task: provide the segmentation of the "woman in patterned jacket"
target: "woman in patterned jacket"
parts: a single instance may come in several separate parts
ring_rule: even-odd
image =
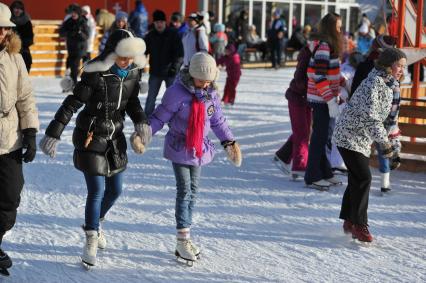
[[[357,89],[345,107],[334,130],[333,139],[348,169],[348,184],[343,197],[340,218],[344,220],[343,229],[345,233],[352,233],[352,237],[365,242],[371,242],[373,238],[368,229],[368,222],[367,213],[371,176],[369,165],[370,148],[373,142],[379,143],[379,149],[385,158],[392,158],[394,149],[388,138],[387,132],[383,123],[390,113],[394,89],[399,87],[399,80],[403,74],[406,63],[406,55],[401,51],[395,48],[387,48],[380,54],[375,67]]]

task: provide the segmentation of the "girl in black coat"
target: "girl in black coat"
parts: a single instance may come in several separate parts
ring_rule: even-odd
[[[138,99],[139,89],[139,83],[146,60],[144,55],[145,49],[145,44],[143,40],[135,37],[128,31],[120,29],[111,34],[106,45],[104,52],[90,62],[84,67],[81,81],[75,87],[72,95],[67,96],[46,130],[44,138],[40,142],[40,147],[45,154],[54,157],[56,152],[56,147],[62,132],[74,113],[83,106],[83,110],[78,114],[73,134],[74,154],[74,164],[76,168],[84,173],[88,191],[85,212],[85,222],[86,244],[82,258],[83,262],[93,266],[96,262],[96,254],[97,248],[105,248],[106,243],[104,235],[99,224],[120,194],[122,189],[122,172],[126,169],[127,161],[126,151],[127,147],[123,132],[125,113],[129,115],[135,126],[136,131],[150,135],[147,119]],[[106,187],[104,192],[103,183]]]

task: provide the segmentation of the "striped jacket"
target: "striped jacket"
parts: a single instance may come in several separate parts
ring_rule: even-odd
[[[309,49],[313,52],[317,46],[317,48],[314,55],[311,57],[307,71],[308,83],[307,98],[308,102],[321,103],[325,103],[339,94],[339,86],[344,84],[344,79],[340,73],[340,66],[339,57],[333,58],[331,56],[330,46],[325,42],[316,40],[309,42]]]

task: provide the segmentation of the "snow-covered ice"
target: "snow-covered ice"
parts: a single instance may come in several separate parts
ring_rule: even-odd
[[[165,130],[157,134],[145,155],[137,156],[129,149],[129,164],[125,176],[123,194],[107,216],[105,227],[108,243],[107,250],[98,252],[98,265],[88,272],[79,264],[85,235],[80,227],[83,222],[86,191],[83,175],[73,167],[72,158],[73,147],[71,141],[74,119],[64,131],[56,159],[50,159],[39,151],[34,162],[25,166],[26,184],[23,193],[16,226],[5,238],[3,247],[14,260],[10,278],[0,278],[5,282],[276,282],[426,282],[426,174],[415,174],[399,171],[391,173],[392,193],[384,197],[380,195],[378,170],[373,169],[373,181],[369,206],[370,229],[376,240],[368,246],[354,242],[342,233],[342,223],[338,218],[344,187],[336,187],[327,192],[321,192],[303,187],[304,183],[291,181],[271,163],[272,156],[290,134],[290,127],[286,101],[283,94],[295,69],[269,70],[243,70],[235,107],[224,110],[235,135],[241,145],[244,159],[241,168],[232,167],[215,137],[218,153],[214,161],[202,170],[201,185],[192,228],[192,237],[202,250],[202,258],[192,268],[176,262],[174,255],[175,237],[174,205],[175,201],[175,182],[171,164],[161,156]],[[59,88],[59,78],[33,78],[43,133],[64,97]],[[127,119],[125,135],[129,136],[134,128]],[[226,74],[222,73],[219,83],[223,86]],[[141,100],[144,104],[146,96],[142,95]]]

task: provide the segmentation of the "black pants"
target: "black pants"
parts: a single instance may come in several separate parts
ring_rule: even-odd
[[[71,72],[70,71],[70,76],[72,79],[74,83],[74,86],[77,82],[77,78],[79,73],[80,62],[82,59],[83,55],[78,53],[72,54],[74,53],[69,53],[68,57],[67,58],[67,67],[69,67]]]
[[[20,203],[20,196],[24,183],[22,164],[22,150],[20,149],[10,153],[1,155],[0,156],[0,235],[9,230],[14,226],[16,219],[17,209]]]
[[[368,209],[369,193],[372,179],[369,164],[369,158],[358,152],[352,151],[344,148],[338,147],[338,149],[343,159],[348,170],[348,184],[343,197],[340,215],[340,219],[349,220],[355,224],[363,225],[368,224],[367,209]]]

